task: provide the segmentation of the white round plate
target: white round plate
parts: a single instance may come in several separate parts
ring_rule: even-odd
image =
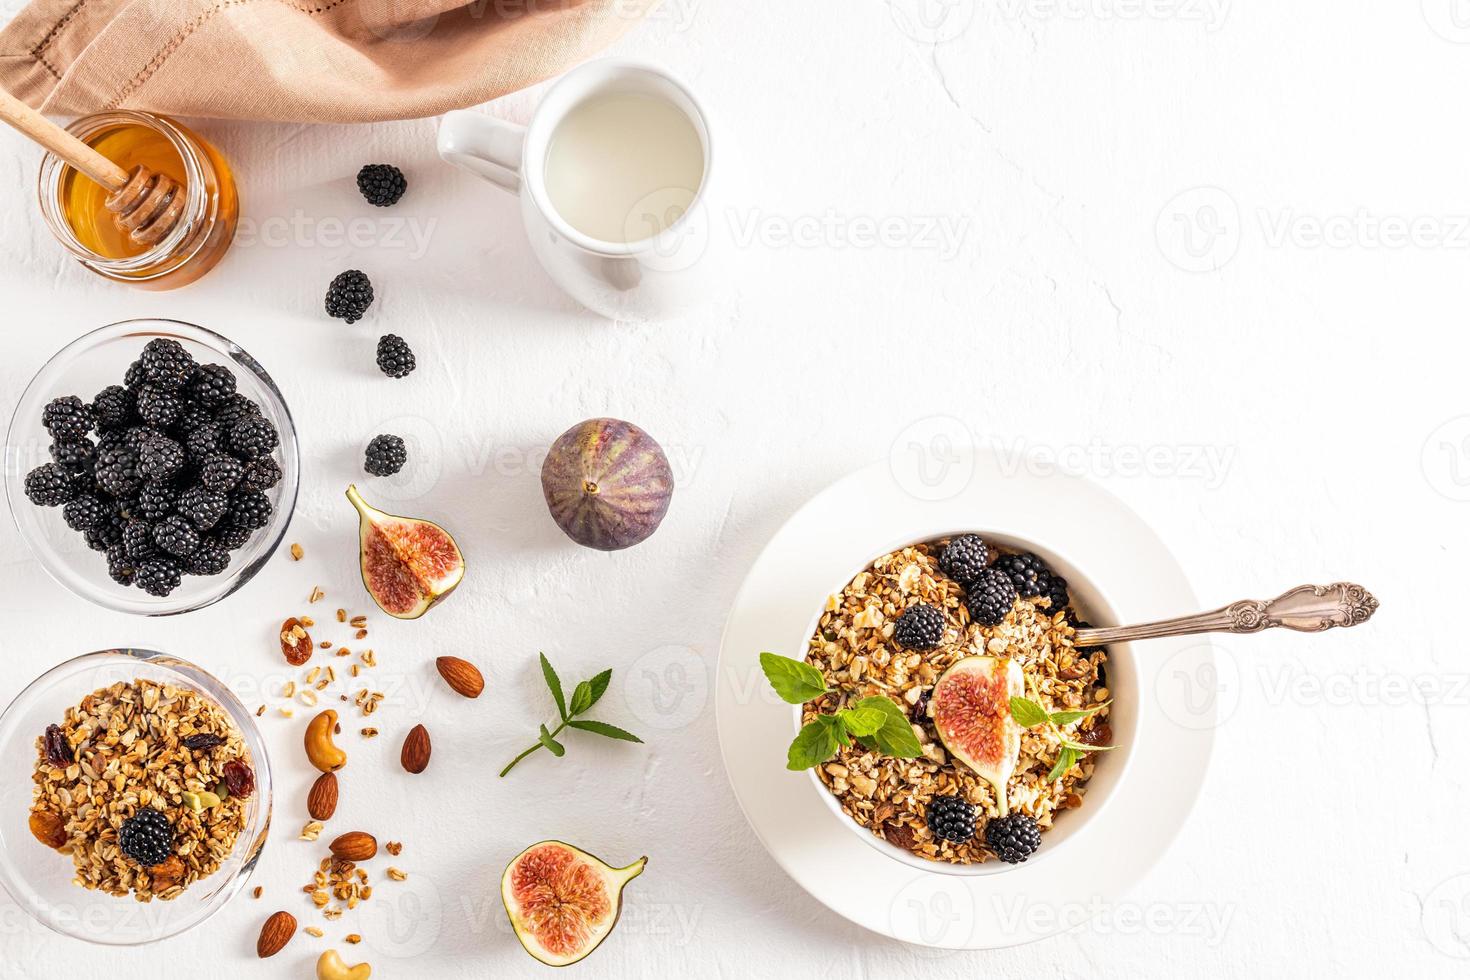
[[[757,836],[785,871],[820,902],[860,926],[903,941],[943,949],[988,949],[1023,944],[1073,929],[1106,910],[1161,857],[1192,808],[1203,782],[1212,748],[1220,685],[1212,649],[1198,638],[1152,639],[1129,650],[1137,676],[1136,739],[1106,805],[1089,814],[1087,806],[1057,818],[1082,821],[1052,853],[995,873],[967,875],[915,869],[863,841],[821,797],[808,773],[785,769],[786,750],[794,734],[792,708],[774,697],[757,664],[762,650],[802,659],[815,611],[863,563],[899,545],[965,529],[990,529],[1037,544],[1084,574],[1124,624],[1199,611],[1181,568],[1158,537],[1121,501],[1085,479],[1066,475],[1037,475],[1023,466],[1004,467],[992,454],[968,453],[948,461],[969,479],[947,482],[943,499],[888,462],[853,473],[815,496],[780,529],[758,558],[737,597],[722,640],[716,695],[716,719],[724,763],[736,797]],[[1043,852],[1054,835],[1043,835]]]

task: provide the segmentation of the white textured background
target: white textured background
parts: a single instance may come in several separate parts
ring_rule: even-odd
[[[529,841],[560,835],[618,862],[650,855],[617,934],[581,969],[590,976],[1071,977],[1462,974],[1470,952],[1470,857],[1465,848],[1467,678],[1461,627],[1470,473],[1464,286],[1470,234],[1463,97],[1470,79],[1470,19],[1454,0],[1269,4],[1208,0],[933,0],[928,20],[910,18],[924,0],[741,5],[674,0],[618,47],[683,73],[716,111],[725,184],[715,217],[732,240],[718,293],[700,318],[651,328],[605,324],[558,295],[528,253],[511,198],[436,161],[431,121],[352,128],[203,124],[240,170],[245,215],[263,229],[295,221],[297,241],[244,240],[210,279],[174,295],[131,291],[93,279],[48,238],[30,194],[39,153],[0,133],[0,288],[8,313],[0,392],[5,412],[46,356],[84,330],[129,316],[172,316],[219,329],[257,355],[283,386],[302,431],[307,468],[294,531],[308,560],[276,563],[226,604],[172,622],[131,619],[92,609],[44,579],[8,524],[0,533],[1,702],[57,659],[117,644],[147,645],[197,659],[256,700],[254,686],[283,678],[272,633],[318,583],[329,593],[316,612],[368,606],[354,573],[354,517],[341,495],[373,433],[393,430],[416,439],[410,479],[378,485],[376,497],[456,529],[472,566],[461,592],[422,623],[378,625],[371,640],[398,695],[376,719],[385,737],[353,750],[334,831],[359,826],[408,843],[400,864],[412,875],[328,931],[366,935],[358,951],[382,978],[540,975],[504,926],[494,885],[506,860]],[[748,563],[786,514],[836,476],[915,442],[937,452],[961,436],[1013,453],[1060,453],[1121,495],[1172,543],[1205,602],[1266,595],[1302,581],[1361,580],[1384,601],[1370,627],[1316,639],[1277,634],[1224,643],[1219,749],[1197,813],[1155,871],[1094,924],[1029,948],[985,954],[928,954],[864,932],[818,906],[765,856],[734,806],[714,742],[710,692],[721,622]],[[266,912],[286,906],[312,922],[299,891],[321,849],[295,840],[310,776],[298,747],[303,719],[265,718],[279,775],[275,833],[255,877],[267,898],[242,897],[197,932],[152,948],[110,953],[50,935],[0,898],[1,973],[32,978],[102,974],[306,977],[323,942],[302,936],[267,966],[254,962],[253,939]],[[638,421],[664,442],[682,479],[668,522],[649,544],[612,557],[576,549],[544,515],[533,454],[576,420],[606,413]],[[646,748],[572,737],[562,761],[539,753],[503,782],[494,773],[553,712],[534,665],[545,649],[570,681],[613,665],[614,685],[596,715],[644,734]],[[368,270],[381,296],[367,320],[349,328],[320,313],[326,282],[348,266]],[[405,167],[412,190],[395,210],[374,211],[351,185],[358,165],[385,159]],[[444,693],[430,665],[437,653],[465,654],[487,668],[488,694],[472,704]],[[387,382],[371,364],[375,337],[391,329],[412,341],[421,365],[409,381]],[[434,764],[411,785],[395,764],[401,734],[420,720],[434,733]],[[345,245],[334,222],[355,219],[376,244]],[[492,111],[524,119],[536,96],[526,92]],[[428,236],[419,250],[393,232],[399,222]]]

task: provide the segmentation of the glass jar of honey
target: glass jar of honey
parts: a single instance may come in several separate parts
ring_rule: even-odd
[[[156,245],[137,244],[115,225],[113,215],[104,204],[110,192],[50,153],[42,161],[38,187],[42,214],[54,235],[83,265],[105,278],[149,289],[171,289],[191,283],[214,267],[227,251],[236,231],[239,211],[237,191],[229,165],[213,146],[176,120],[139,111],[117,110],[78,118],[66,128],[126,171],[138,166],[173,179],[184,189],[185,203],[176,225]]]

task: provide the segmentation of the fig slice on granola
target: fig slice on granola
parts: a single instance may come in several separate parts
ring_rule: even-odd
[[[930,709],[937,733],[949,754],[994,786],[1000,815],[1008,814],[1007,784],[1017,765],[1020,752],[1021,728],[1011,715],[1010,699],[1024,694],[1024,676],[1020,664],[1013,659],[974,655],[957,661],[938,678],[930,699]]]

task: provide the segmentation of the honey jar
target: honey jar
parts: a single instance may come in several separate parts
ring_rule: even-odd
[[[185,197],[177,224],[155,245],[138,244],[119,228],[105,204],[109,191],[48,152],[42,162],[38,185],[42,213],[53,234],[83,265],[105,278],[149,289],[171,289],[191,283],[213,268],[227,252],[236,231],[239,209],[234,178],[226,161],[212,145],[183,124],[169,118],[140,111],[120,110],[80,117],[66,129],[127,171],[139,166],[177,181]]]

